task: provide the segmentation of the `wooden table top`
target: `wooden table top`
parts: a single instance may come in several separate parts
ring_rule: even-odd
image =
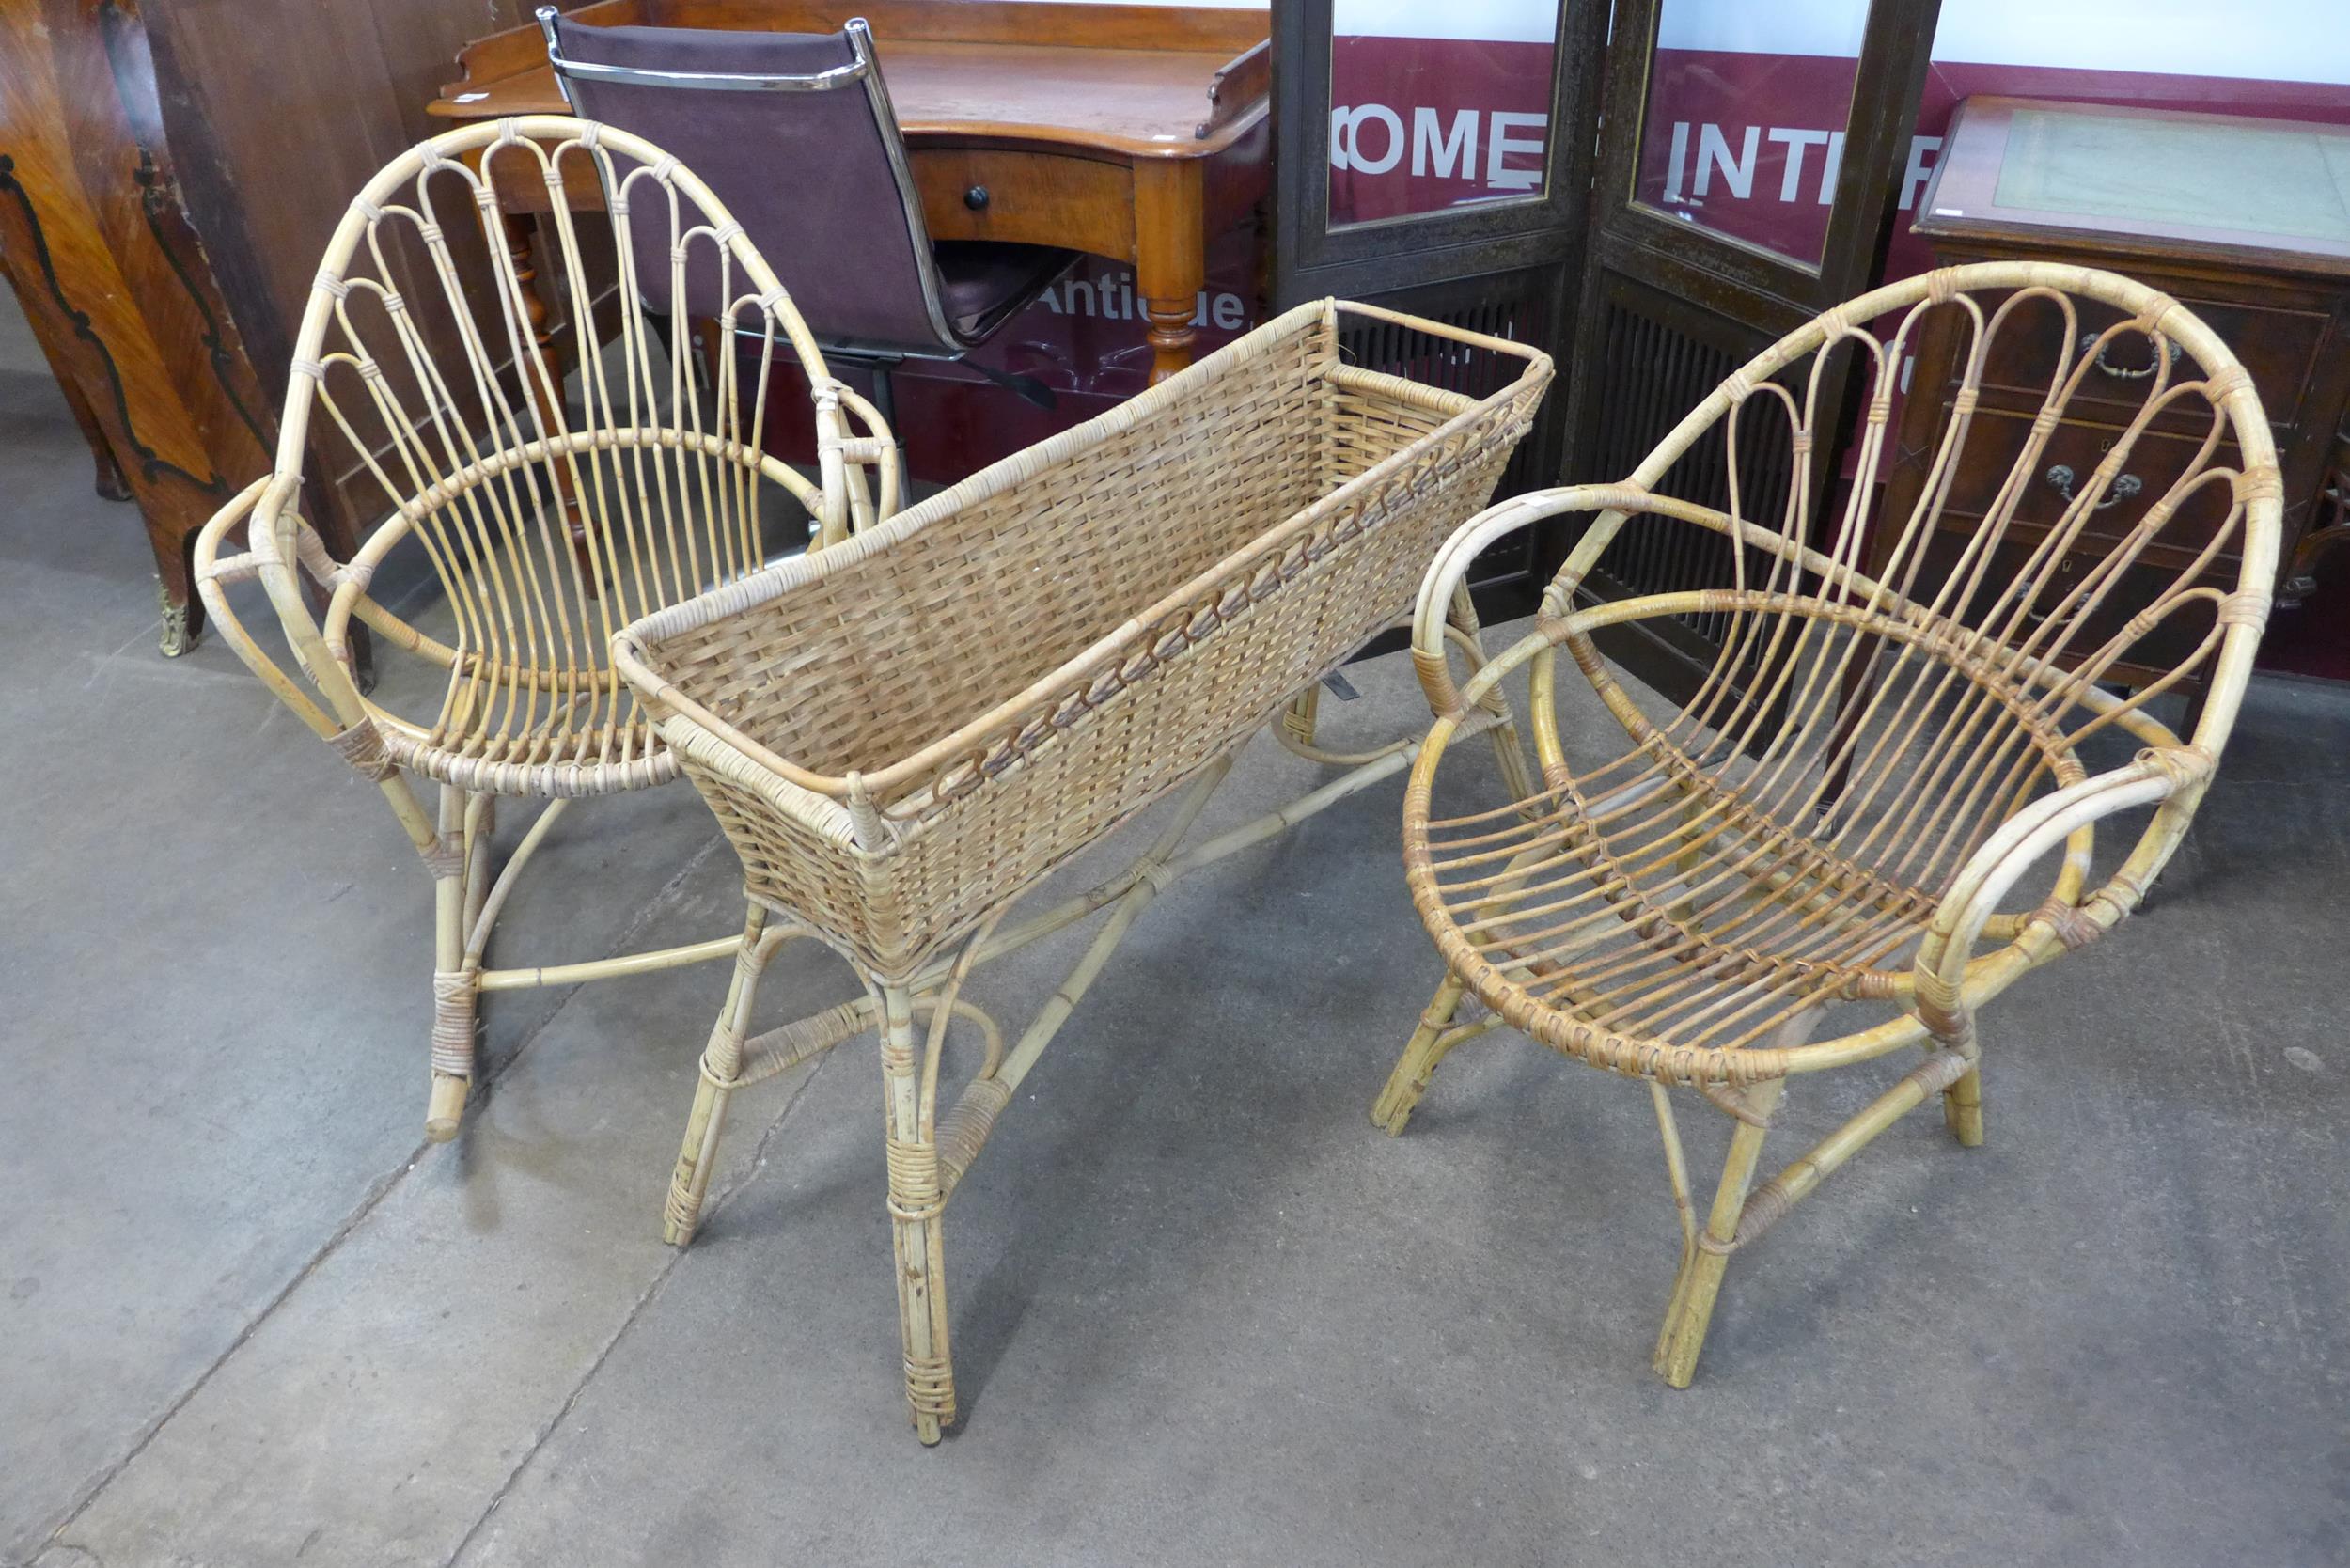
[[[864,14],[871,24],[892,103],[909,141],[978,145],[1045,145],[1072,152],[1134,158],[1196,158],[1220,153],[1264,115],[1269,88],[1266,13],[1165,7],[990,3],[986,0],[873,0],[851,9],[809,0],[668,0],[657,9],[664,24],[833,31],[832,15]],[[566,111],[536,25],[478,40],[459,58],[467,74],[427,107],[436,117],[465,119]],[[573,13],[574,20],[610,24],[643,22],[650,0],[606,0]]]
[[[2196,257],[2332,276],[2350,275],[2350,126],[2132,107],[1978,95],[1960,104],[1914,227],[1928,239],[1983,242],[2030,235],[2098,254]]]

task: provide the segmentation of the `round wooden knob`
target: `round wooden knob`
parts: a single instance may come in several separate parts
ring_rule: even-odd
[[[966,190],[963,197],[965,207],[974,212],[984,211],[988,206],[992,197],[988,188],[983,185],[974,185]]]

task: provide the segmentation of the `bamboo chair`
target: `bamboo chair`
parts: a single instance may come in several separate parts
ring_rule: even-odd
[[[1311,700],[1292,700],[1399,619],[1428,553],[1489,496],[1544,392],[1551,362],[1529,347],[1361,306],[1304,304],[1100,417],[1005,460],[849,543],[648,617],[620,635],[615,653],[742,857],[750,913],[734,986],[711,1034],[665,1215],[671,1243],[692,1238],[731,1094],[870,1029],[881,1034],[887,1182],[907,1403],[918,1439],[932,1444],[958,1415],[943,1269],[943,1214],[1015,1092],[1150,901],[1172,883],[1403,770],[1419,737],[1352,753],[1319,745]],[[1010,1046],[993,1019],[959,996],[973,968],[1100,913],[1106,918],[1078,964]],[[1243,744],[1267,722],[1284,745],[1343,772],[1276,811],[1186,848],[1183,842]],[[760,974],[784,943],[813,937],[850,959],[867,997],[749,1038]],[[1146,806],[1181,792],[1148,852],[1117,876],[1012,923],[1007,915],[1042,879]],[[942,1109],[943,1046],[957,1017],[979,1030],[981,1061]],[[1434,385],[1351,365],[1352,334],[1377,334]],[[1466,593],[1454,594],[1436,635],[1474,666],[1482,657]],[[1505,771],[1524,754],[1497,700],[1463,729],[1490,735]]]
[[[1649,1087],[1680,1222],[1681,1261],[1653,1365],[1674,1388],[1690,1382],[1727,1262],[1901,1115],[1938,1095],[1960,1145],[1984,1137],[1977,1012],[2025,972],[2103,936],[2136,907],[2186,833],[2236,715],[2278,572],[2281,489],[2272,438],[2248,376],[2212,330],[2174,301],[2122,277],[2068,265],[2000,262],[1947,269],[1881,289],[1819,317],[1735,371],[1623,481],[1532,494],[1495,507],[1461,529],[1428,571],[1418,603],[1414,658],[1437,718],[1409,779],[1404,818],[1407,882],[1449,971],[1374,1106],[1373,1121],[1399,1134],[1447,1053],[1499,1026]],[[1597,513],[1548,589],[1534,632],[1456,687],[1441,655],[1442,613],[1471,557],[1512,529],[1563,513]],[[1964,374],[1916,508],[1906,516],[1872,516],[1896,375],[1928,323],[1962,334]],[[1541,789],[1434,808],[1438,779],[1459,799],[1450,744],[1515,670],[1527,669]],[[1616,678],[1602,645],[1611,627],[1705,616],[1721,651],[1694,698],[1654,720]],[[1790,1079],[1923,1052],[1859,1113],[1750,1192],[1748,1186]],[[1823,518],[1803,461],[1830,408],[1840,345],[1869,385],[1851,499]],[[1604,604],[1577,592],[1608,549],[1713,549],[1723,586]],[[1629,738],[1621,755],[1569,755],[1555,705],[1561,647]],[[1704,1210],[1692,1191],[1671,1090],[1693,1092],[1733,1121],[1721,1184]],[[2088,384],[2119,433],[2085,478],[2046,461],[2058,420]],[[1767,438],[1797,458],[1784,504],[1754,516],[1747,467]],[[2189,740],[2154,718],[2150,700],[2205,668],[2212,684]],[[2152,807],[2126,856],[2094,858],[2100,820]],[[2100,685],[2124,658],[2161,673],[2124,697]],[[1982,510],[1972,535],[1935,528],[1946,507]],[[2013,459],[1964,469],[1981,444],[2016,439]],[[2108,604],[2123,582],[2157,590],[2126,617]],[[1988,386],[2014,416],[1989,419],[1977,407]],[[1879,571],[1861,570],[1872,527]],[[1683,498],[1710,485],[1724,506]]]
[[[575,118],[541,116],[481,123],[434,137],[392,161],[355,199],[330,241],[299,333],[273,474],[251,484],[201,530],[195,557],[201,597],[242,661],[355,771],[379,786],[433,881],[435,919],[427,1134],[437,1141],[455,1135],[474,1072],[477,998],[485,992],[585,980],[733,956],[740,936],[582,963],[526,968],[487,968],[488,937],[517,876],[572,799],[659,786],[676,776],[678,762],[608,658],[612,633],[636,617],[752,572],[768,558],[768,503],[806,515],[813,543],[834,543],[873,519],[865,465],[878,468],[885,513],[896,501],[895,447],[872,408],[836,382],[773,272],[699,179],[645,141]],[[506,243],[509,210],[537,211],[570,322],[610,321],[613,342],[585,356],[573,408],[532,290],[533,270]],[[334,562],[299,509],[307,452],[325,473],[363,472],[386,511],[346,565]],[[769,366],[779,347],[809,369],[821,463],[814,482],[763,453]],[[348,644],[354,620],[390,648],[440,667],[438,702],[406,715],[374,702],[355,679]],[[765,346],[765,356],[714,355],[714,382],[697,376],[686,333],[664,333],[656,310],[685,300]],[[449,630],[428,633],[370,594],[384,567],[437,582]],[[227,586],[258,578],[307,686],[273,660],[230,610]],[[490,870],[494,802],[505,797],[545,803],[494,880]],[[406,773],[438,785],[437,812],[419,798]],[[241,528],[244,553],[220,553]]]

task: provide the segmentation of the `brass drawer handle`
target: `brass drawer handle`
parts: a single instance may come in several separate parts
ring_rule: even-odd
[[[2058,587],[2053,574],[2050,579],[2036,588],[2021,608],[2025,619],[2035,623],[2044,622],[2065,595],[2054,591]],[[2075,557],[2069,555],[2060,559],[2057,574],[2069,575],[2075,571]],[[2040,601],[2044,594],[2051,602],[2044,606]]]
[[[2140,368],[2125,368],[2115,366],[2106,357],[2112,345],[2108,343],[2104,349],[2097,349],[2098,340],[2105,335],[2096,329],[2081,333],[2077,351],[2084,355],[2095,351],[2094,364],[2099,370],[2115,379],[2128,381],[2141,380],[2153,375],[2158,364],[2166,362],[2175,365],[2179,351],[2177,345],[2167,338],[2154,339],[2160,344],[2161,353]]]
[[[2138,494],[2143,489],[2142,481],[2135,475],[2125,472],[2115,476],[2108,495],[2092,509],[2100,510]],[[2074,500],[2075,472],[2069,465],[2060,463],[2050,467],[2044,476],[2044,481],[2059,493],[2069,505]]]

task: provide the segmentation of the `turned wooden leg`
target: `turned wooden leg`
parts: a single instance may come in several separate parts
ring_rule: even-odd
[[[1197,159],[1143,160],[1136,166],[1136,293],[1149,324],[1148,339],[1153,351],[1152,385],[1190,365],[1195,333],[1192,324],[1205,279],[1205,223],[1200,168]]]
[[[714,1164],[728,1102],[743,1064],[744,1046],[760,980],[776,947],[762,939],[767,914],[753,904],[747,914],[743,942],[729,989],[700,1059],[697,1090],[665,1209],[665,1239],[672,1246],[684,1247],[693,1239]]]
[[[1653,1367],[1672,1388],[1688,1388],[1710,1322],[1738,1224],[1771,1118],[1784,1089],[1784,1079],[1771,1079],[1748,1089],[1744,1104],[1755,1120],[1738,1121],[1707,1224],[1692,1244],[1684,1246],[1682,1262],[1654,1355]]]
[[[1438,1043],[1451,1024],[1464,992],[1464,983],[1456,975],[1447,972],[1371,1110],[1372,1122],[1393,1136],[1399,1136],[1428,1087],[1436,1065],[1444,1053]]]
[[[918,1078],[918,1059],[911,995],[901,987],[884,986],[882,1051],[887,1127],[888,1211],[892,1221],[906,1389],[913,1422],[919,1441],[933,1445],[957,1416],[943,1277],[943,1196],[932,1119]]]
[[[467,801],[465,792],[444,784],[441,795],[438,847],[428,856],[428,868],[434,879],[435,924],[433,991],[434,1006],[431,1040],[431,1080],[426,1124],[427,1137],[435,1142],[452,1139],[459,1130],[474,1068],[479,972],[465,964],[468,855],[464,829]]]
[[[1983,1130],[1980,1069],[1979,1065],[1970,1069],[1943,1091],[1946,1125],[1963,1147],[1980,1147],[1983,1140]]]

